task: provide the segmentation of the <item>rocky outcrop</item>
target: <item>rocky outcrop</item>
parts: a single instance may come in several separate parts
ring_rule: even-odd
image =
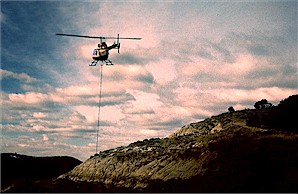
[[[148,187],[151,181],[158,180],[168,181],[174,179],[188,179],[192,177],[205,174],[206,168],[202,165],[214,155],[208,149],[209,138],[205,135],[220,131],[221,125],[217,119],[207,119],[207,121],[198,123],[194,123],[184,127],[174,134],[162,139],[156,138],[136,142],[129,145],[105,151],[98,154],[89,159],[69,172],[59,177],[61,179],[68,179],[74,181],[102,182],[108,185],[111,184],[117,187],[127,187],[137,189],[142,189]]]
[[[103,182],[106,184],[112,184],[118,187],[131,187],[137,189],[144,188],[148,186],[150,180],[164,180],[166,181],[172,179],[187,179],[193,176],[203,174],[205,170],[203,166],[204,160],[211,156],[207,150],[202,149],[203,143],[200,144],[191,138],[183,137],[179,137],[179,144],[176,138],[154,139],[146,140],[141,142],[137,142],[126,147],[121,147],[116,149],[103,152],[89,159],[82,164],[78,166],[68,173],[61,176],[58,178],[66,178],[74,181]],[[180,156],[191,149],[196,152],[196,157]],[[200,157],[201,162],[196,162]]]
[[[221,124],[219,120],[213,118],[207,119],[205,119],[204,122],[191,123],[191,124],[184,126],[180,129],[178,130],[174,133],[169,136],[171,138],[192,134],[203,135],[209,134],[211,131],[213,132],[222,130]]]
[[[227,113],[212,117],[200,122],[188,124],[167,138],[155,138],[136,142],[129,145],[101,152],[87,160],[69,172],[60,176],[59,180],[73,181],[79,183],[85,182],[103,184],[107,189],[106,191],[122,191],[128,189],[128,191],[161,192],[258,192],[292,191],[297,188],[298,179],[290,181],[293,177],[298,178],[297,172],[298,166],[290,161],[298,161],[298,153],[295,148],[298,142],[298,134],[247,126],[246,121],[255,110],[246,110]],[[286,149],[288,153],[286,157],[283,153]],[[264,182],[260,187],[258,180]]]

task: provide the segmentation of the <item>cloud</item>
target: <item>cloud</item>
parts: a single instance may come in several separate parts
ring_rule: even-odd
[[[53,156],[51,155],[60,156],[71,156],[83,160],[89,157],[89,153],[92,152],[96,148],[92,144],[88,144],[81,146],[77,146],[57,141],[57,137],[47,139],[47,136],[41,135],[40,137],[34,138],[28,136],[24,136],[18,137],[18,139],[6,137],[2,139],[2,152],[15,152],[29,155],[38,156]],[[18,143],[16,145],[16,139]]]
[[[1,10],[0,13],[0,21],[1,23],[5,23],[6,21],[6,16]]]
[[[33,92],[27,92],[29,93],[21,94],[9,94],[8,97],[10,101],[10,103],[18,103],[33,104],[37,104],[42,102],[46,99],[47,95],[45,94]]]
[[[35,112],[34,114],[33,112],[33,117],[38,119],[45,118],[46,118],[46,114],[41,112]]]
[[[48,91],[48,93],[32,92],[27,92],[23,94],[6,94],[7,98],[4,101],[4,105],[13,107],[30,106],[44,106],[47,104],[56,104],[76,106],[81,105],[88,105],[97,106],[99,99],[99,89],[97,85],[91,84],[90,85],[78,86],[72,86],[65,88],[58,88],[54,90]],[[122,90],[116,92],[114,88],[111,90],[104,90],[105,93],[102,95],[101,106],[109,106],[124,103],[128,101],[134,100],[134,98],[131,94],[126,92]]]
[[[173,81],[178,75],[177,69],[179,69],[182,67],[177,67],[177,63],[175,61],[168,59],[164,59],[166,60],[162,60],[157,63],[148,63],[145,67],[153,76],[154,74],[154,79],[158,85],[159,84],[165,85],[171,81]]]
[[[28,74],[24,73],[16,73],[9,71],[1,69],[0,68],[0,73],[1,79],[8,78],[12,78],[26,83],[30,83],[37,82],[38,80],[34,78],[29,76]]]
[[[118,64],[143,64],[147,62],[142,58],[141,57],[134,54],[134,51],[130,53],[123,53],[120,55],[116,55],[118,56],[113,57],[113,60]]]
[[[47,135],[45,134],[43,134],[42,137],[43,137],[43,141],[48,141],[49,139]]]

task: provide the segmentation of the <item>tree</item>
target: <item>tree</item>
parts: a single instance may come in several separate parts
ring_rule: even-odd
[[[235,112],[235,110],[232,106],[228,108],[228,110],[230,113]]]
[[[264,109],[272,107],[272,104],[267,101],[266,99],[261,99],[263,100],[257,101],[254,105],[254,107],[257,109]]]
[[[286,109],[290,109],[297,110],[298,106],[298,95],[294,95],[290,96],[287,98],[283,100],[281,100],[278,106],[279,108]]]

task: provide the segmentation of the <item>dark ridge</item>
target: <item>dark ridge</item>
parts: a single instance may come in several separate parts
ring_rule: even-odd
[[[289,131],[296,131],[297,133],[297,122],[296,124],[298,105],[298,95],[293,95],[283,100],[277,106],[269,107],[271,108],[257,110],[253,112],[252,113],[247,120],[247,125],[249,126],[263,128],[269,128],[278,130]]]
[[[81,161],[72,157],[64,156],[42,157],[36,157],[18,154],[16,153],[1,153],[1,185],[3,190],[7,186],[17,183],[20,183],[26,181],[33,181],[37,180],[50,179],[58,176],[71,170],[76,166],[82,163]]]

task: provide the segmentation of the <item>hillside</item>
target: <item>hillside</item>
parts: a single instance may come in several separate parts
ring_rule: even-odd
[[[63,156],[47,157],[36,157],[18,154],[16,153],[1,153],[1,192],[5,191],[16,192],[24,192],[27,190],[22,190],[25,188],[30,190],[32,185],[36,182],[46,181],[65,173],[72,169],[82,162],[72,157]]]
[[[221,114],[204,120],[204,121],[188,124],[166,138],[153,138],[135,142],[130,145],[104,151],[91,157],[70,171],[42,185],[36,183],[25,191],[38,192],[169,192],[298,192],[298,137],[296,119],[298,107],[298,94],[282,101],[278,106],[256,110],[244,110]],[[8,190],[13,192],[16,190]]]
[[[298,188],[298,152],[297,148],[298,142],[297,126],[294,117],[297,106],[297,95],[291,97],[286,101],[281,102],[279,106],[260,110],[244,110],[231,113],[226,113],[206,119],[203,121],[186,125],[167,138],[160,139],[158,138],[135,142],[127,146],[105,151],[92,157],[69,172],[59,177],[58,181],[73,181],[79,184],[90,184],[90,191],[120,191],[165,192],[296,192]],[[97,183],[102,187],[96,187]],[[290,100],[291,103],[285,106]]]

